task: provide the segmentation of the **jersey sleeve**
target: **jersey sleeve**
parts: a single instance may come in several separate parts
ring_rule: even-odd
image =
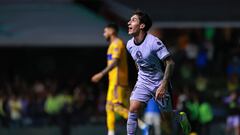
[[[157,39],[158,40],[155,40],[152,46],[152,48],[155,53],[159,59],[163,61],[163,60],[169,56],[170,56],[170,54],[166,47],[163,43],[162,41]]]
[[[130,41],[128,41],[126,47],[127,51],[130,53],[131,53],[130,50]]]
[[[122,45],[117,43],[115,43],[113,44],[112,53],[112,58],[116,58],[115,59],[122,57],[121,56],[122,49],[124,49]]]

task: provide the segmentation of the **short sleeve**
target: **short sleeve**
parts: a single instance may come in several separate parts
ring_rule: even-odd
[[[130,53],[131,53],[130,50],[130,41],[128,41],[126,47],[127,51]]]
[[[122,49],[124,49],[122,45],[120,44],[113,43],[112,52],[112,58],[120,58],[121,56]]]
[[[152,46],[153,51],[156,53],[157,57],[161,60],[163,60],[169,56],[170,56],[170,54],[166,47],[161,40],[155,40]]]

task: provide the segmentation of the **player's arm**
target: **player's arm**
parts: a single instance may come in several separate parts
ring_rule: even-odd
[[[109,65],[100,72],[93,76],[92,78],[92,82],[95,82],[96,83],[101,80],[101,78],[109,72],[115,67],[119,64],[120,59],[122,50],[122,47],[118,44],[113,44],[113,50],[111,54],[112,56],[112,60],[110,61],[112,61],[110,65]]]
[[[167,85],[167,84],[170,80],[171,77],[173,73],[175,63],[174,62],[171,57],[167,57],[164,61],[165,69],[164,76],[162,82],[163,83]]]
[[[138,72],[139,69],[135,61],[135,66]]]
[[[155,99],[156,97],[156,99],[160,97],[161,98],[163,98],[166,92],[168,86],[168,82],[169,82],[171,77],[173,73],[174,66],[174,62],[170,56],[170,54],[165,46],[162,42],[163,41],[157,40],[156,41],[154,45],[153,44],[153,49],[155,52],[158,58],[164,63],[165,69],[163,78],[159,87],[156,92]]]
[[[105,68],[100,72],[96,74],[91,78],[92,82],[96,83],[100,81],[104,75],[105,75],[109,72],[115,67],[118,65],[119,61],[119,59],[118,58],[114,58],[112,61],[112,63]]]
[[[118,65],[119,61],[119,59],[118,58],[114,58],[112,61],[112,64],[111,64],[104,69],[100,72],[103,76],[107,74],[109,72],[115,67]]]
[[[164,59],[165,70],[163,79],[158,89],[157,89],[155,97],[156,99],[160,97],[161,98],[163,98],[165,94],[167,89],[168,89],[168,82],[169,82],[171,77],[173,73],[175,63],[174,62],[171,57],[166,57],[168,58]]]

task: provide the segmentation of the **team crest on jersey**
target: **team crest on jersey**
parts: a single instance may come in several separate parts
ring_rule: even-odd
[[[136,55],[137,59],[142,59],[142,53],[139,51],[137,51]]]

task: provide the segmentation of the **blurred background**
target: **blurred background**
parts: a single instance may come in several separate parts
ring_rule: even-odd
[[[104,26],[110,22],[114,22],[120,26],[120,37],[126,42],[130,38],[127,34],[127,22],[133,10],[138,8],[149,13],[154,23],[150,32],[158,37],[166,44],[173,56],[176,66],[173,79],[174,93],[174,105],[176,109],[186,111],[191,121],[194,134],[205,135],[240,135],[240,93],[240,28],[239,6],[240,1],[212,0],[174,0],[168,1],[158,0],[33,0],[0,0],[0,135],[13,135],[17,134],[36,135],[86,135],[106,135],[105,112],[105,99],[108,85],[107,77],[97,85],[90,83],[91,76],[105,67],[106,63],[106,53],[108,45],[102,35]],[[137,74],[133,62],[129,56],[129,69],[130,87],[134,86]],[[126,134],[124,120],[117,116],[117,134]],[[161,124],[162,135],[168,135],[171,128]],[[172,134],[180,135],[177,132]]]

